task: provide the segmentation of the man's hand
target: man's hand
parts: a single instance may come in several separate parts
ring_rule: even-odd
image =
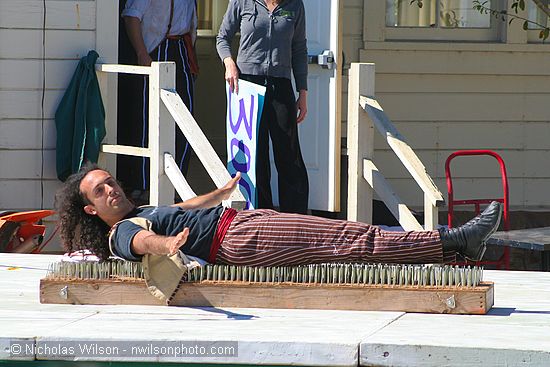
[[[307,113],[307,90],[300,90],[299,92],[299,96],[296,103],[296,108],[298,112],[297,122],[298,124],[302,122],[303,122],[306,117]]]
[[[143,66],[150,66],[152,61],[152,59],[149,54],[145,51],[146,52],[137,55],[138,60],[138,65]]]
[[[168,236],[158,235],[153,232],[142,230],[135,235],[132,240],[131,246],[134,253],[140,255],[148,254],[161,255],[173,255],[186,243],[189,233],[189,228],[186,227],[179,233],[175,236]]]
[[[237,94],[238,94],[238,86],[239,72],[237,67],[234,61],[231,57],[228,57],[223,60],[225,67],[225,79],[229,84],[230,90]]]
[[[228,199],[233,191],[236,189],[239,179],[240,181],[241,175],[238,171],[235,176],[230,180],[222,187],[211,192],[203,195],[192,198],[181,203],[176,204],[172,205],[181,207],[185,209],[193,209],[208,208],[213,207],[220,204],[224,200]]]
[[[175,236],[169,237],[168,236],[167,246],[168,254],[170,255],[174,255],[179,249],[181,247],[186,243],[189,233],[189,229],[187,226],[186,228]]]
[[[236,171],[236,175],[225,185],[219,189],[220,191],[220,201],[228,199],[233,191],[237,188],[238,183],[241,177],[241,173]]]

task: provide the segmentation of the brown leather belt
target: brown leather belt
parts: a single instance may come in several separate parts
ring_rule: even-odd
[[[168,36],[164,37],[169,40],[183,40],[185,47],[187,51],[188,59],[190,70],[193,75],[199,75],[199,69],[197,57],[193,43],[191,34],[189,32],[183,35]]]
[[[177,40],[184,39],[185,35],[170,35],[165,37],[167,38],[165,39],[173,40]]]

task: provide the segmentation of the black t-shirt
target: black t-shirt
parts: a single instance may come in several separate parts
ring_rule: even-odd
[[[185,254],[208,260],[214,234],[217,228],[218,221],[223,211],[222,205],[213,208],[192,210],[186,210],[179,207],[165,206],[156,207],[152,206],[146,207],[136,208],[124,218],[127,219],[138,217],[144,218],[151,222],[151,230],[158,235],[173,236],[181,232],[185,227],[189,227],[189,234],[187,242],[179,249]],[[134,236],[143,228],[136,224],[128,220],[123,220],[116,225],[114,236],[114,241],[113,252],[118,256],[130,261],[140,261],[142,256],[134,253],[131,249],[131,243]]]

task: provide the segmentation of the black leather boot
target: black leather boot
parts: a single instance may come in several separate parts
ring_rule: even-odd
[[[458,228],[439,228],[443,249],[447,251],[455,251],[462,255],[467,259],[473,261],[478,261],[482,259],[486,249],[486,245],[485,241],[496,231],[499,225],[502,213],[502,204],[494,200],[481,214]]]

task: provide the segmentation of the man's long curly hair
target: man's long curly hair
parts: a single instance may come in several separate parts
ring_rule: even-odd
[[[80,184],[83,179],[89,172],[102,169],[94,164],[86,164],[80,171],[70,176],[56,193],[55,200],[55,207],[59,217],[60,236],[66,251],[71,252],[78,250],[88,249],[103,260],[107,259],[110,255],[108,243],[108,235],[110,227],[105,223],[96,215],[90,215],[84,212],[84,206],[90,204],[88,200],[80,190]]]

